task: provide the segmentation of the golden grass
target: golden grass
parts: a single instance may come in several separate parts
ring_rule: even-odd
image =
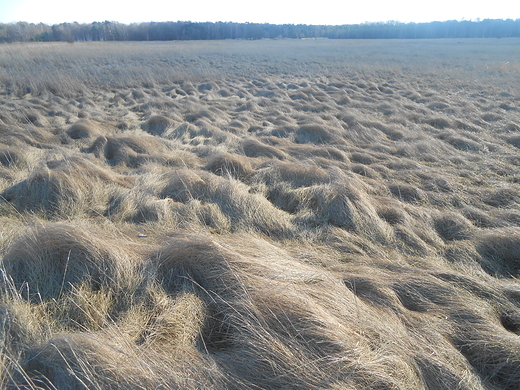
[[[12,44],[0,46],[0,388],[13,389],[436,389],[480,390],[517,389],[520,378],[520,181],[518,177],[520,126],[518,71],[505,65],[519,42],[513,39],[511,40],[346,41],[311,40],[139,43]]]

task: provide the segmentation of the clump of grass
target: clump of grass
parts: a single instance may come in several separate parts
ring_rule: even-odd
[[[100,136],[87,148],[83,149],[84,152],[91,153],[95,156],[104,160],[111,165],[125,165],[132,168],[136,168],[146,164],[156,163],[164,165],[177,166],[192,166],[196,159],[191,153],[178,149],[174,151],[167,145],[166,141],[150,136],[122,136],[110,137]]]
[[[6,167],[11,167],[15,166],[23,161],[23,157],[22,156],[21,151],[16,148],[12,147],[7,147],[5,148],[0,148],[0,164],[1,164]]]
[[[474,228],[470,221],[463,217],[461,214],[453,212],[446,212],[436,216],[433,220],[435,229],[437,232],[443,239],[448,241],[469,239],[472,235]]]
[[[249,188],[244,184],[231,178],[223,178],[214,174],[203,171],[192,171],[184,169],[179,169],[163,176],[164,184],[157,194],[161,198],[167,198],[187,204],[193,200],[197,200],[203,203],[212,203],[219,207],[222,212],[229,220],[232,231],[258,231],[268,235],[283,236],[291,233],[292,228],[287,215],[275,207],[259,194],[250,193]]]
[[[23,124],[27,124],[36,126],[41,127],[45,125],[45,119],[37,110],[33,110],[29,109],[29,110],[24,109],[17,115],[18,117],[18,121]]]
[[[400,200],[410,203],[418,203],[426,201],[426,194],[420,189],[412,185],[407,184],[393,183],[388,186],[389,190],[394,196]]]
[[[476,226],[482,228],[487,228],[496,227],[496,224],[489,212],[473,207],[468,206],[462,209],[462,214]]]
[[[406,211],[404,209],[398,202],[394,202],[386,200],[382,200],[376,203],[376,208],[378,216],[387,222],[392,225],[402,224],[406,221],[407,217]]]
[[[94,290],[98,290],[123,284],[122,279],[129,270],[131,263],[128,257],[122,249],[111,246],[95,237],[89,232],[68,224],[59,223],[40,227],[20,237],[12,244],[2,260],[2,268],[13,282],[16,288],[31,301],[37,302],[41,299],[45,301],[58,298],[75,286],[85,284]]]
[[[516,379],[520,374],[520,369],[517,363],[520,359],[520,354],[517,349],[519,345],[518,340],[518,336],[507,331],[500,326],[488,326],[482,327],[477,324],[473,324],[469,326],[465,323],[461,323],[459,333],[454,338],[453,342],[475,370],[482,378],[484,383],[493,386],[504,389],[512,390],[516,388]],[[503,359],[505,349],[508,349],[509,359]],[[512,350],[506,346],[515,346]]]
[[[153,115],[141,124],[141,128],[148,133],[155,135],[161,135],[165,133],[168,129],[174,125],[174,121],[166,116],[158,115]]]
[[[235,179],[242,180],[253,173],[253,168],[248,158],[237,154],[219,154],[211,157],[204,168],[218,175],[223,176],[229,175]]]
[[[295,138],[294,139],[296,143],[304,144],[308,143],[315,144],[327,144],[331,143],[336,144],[341,144],[341,130],[324,125],[318,124],[307,124],[299,127],[294,134]]]
[[[482,200],[487,204],[494,207],[508,207],[520,203],[520,191],[515,188],[500,188],[491,190],[483,191],[482,196]]]
[[[434,117],[432,118],[428,118],[423,122],[437,129],[442,129],[446,128],[450,126],[450,122],[446,119],[442,117]]]
[[[392,232],[390,226],[378,216],[374,207],[371,203],[369,197],[363,190],[350,186],[346,183],[339,182],[327,185],[319,185],[311,187],[302,191],[302,200],[299,208],[301,215],[302,221],[312,225],[330,224],[337,226],[365,237],[369,237],[376,244],[389,243],[392,239]]]
[[[41,213],[46,216],[52,218],[82,214],[90,210],[94,212],[102,213],[105,207],[110,190],[119,187],[131,187],[133,179],[107,170],[82,157],[72,157],[67,159],[50,161],[44,166],[40,167],[32,172],[27,179],[21,181],[11,186],[1,193],[2,201],[7,202],[20,212]]]
[[[372,155],[367,153],[356,152],[350,154],[350,161],[361,164],[365,165],[369,165],[377,162],[377,159],[373,156]]]
[[[285,182],[289,184],[291,188],[306,187],[313,185],[322,184],[330,182],[331,178],[328,172],[324,169],[314,164],[280,163],[274,161],[263,167],[258,168],[254,180],[262,182],[269,186],[274,186],[281,182]]]
[[[234,278],[230,267],[233,260],[238,258],[222,244],[208,236],[199,237],[187,234],[177,234],[165,245],[150,257],[150,264],[161,284],[170,295],[194,287],[205,292],[210,292],[222,298],[226,291],[232,295],[239,292],[236,279],[234,287],[223,282],[222,278]]]
[[[256,139],[252,138],[247,138],[243,140],[241,145],[243,149],[246,156],[251,157],[259,157],[276,158],[280,160],[288,159],[288,157],[285,153],[277,148],[270,145],[264,143]]]
[[[362,164],[352,164],[350,168],[352,172],[353,172],[359,175],[364,176],[368,178],[374,179],[378,179],[380,176],[376,170],[369,166]]]
[[[453,193],[458,186],[453,181],[448,179],[444,177],[433,177],[433,178],[425,180],[423,188],[429,191],[432,191],[444,193]]]
[[[396,247],[402,252],[408,254],[425,256],[431,254],[431,248],[427,244],[423,238],[418,234],[417,229],[413,229],[405,225],[396,225],[393,230],[394,234]]]
[[[508,228],[485,233],[478,239],[476,247],[482,257],[482,267],[489,273],[501,277],[517,277],[520,271],[520,231],[515,228]]]
[[[178,126],[170,128],[162,137],[173,140],[177,140],[190,145],[216,145],[235,144],[237,141],[237,136],[230,132],[222,130],[218,127],[204,119],[197,119],[194,123],[186,122],[180,123]]]
[[[159,222],[164,223],[169,222],[173,224],[179,220],[173,214],[176,210],[170,199],[159,199],[140,190],[140,186],[136,186],[133,191],[118,193],[110,199],[105,216],[114,221],[123,221],[136,224],[147,223],[154,223]]]
[[[287,146],[284,148],[290,155],[299,159],[305,158],[314,159],[318,157],[321,157],[330,161],[336,161],[347,162],[348,158],[339,148],[322,146],[311,144],[301,144],[293,145],[293,144]]]
[[[29,146],[42,149],[52,149],[53,145],[50,144],[55,138],[53,134],[46,130],[34,127],[32,127],[28,130],[23,130],[13,126],[8,127],[0,124],[1,135],[0,142],[6,145],[15,147],[16,146]]]
[[[153,222],[160,222],[169,226],[188,227],[190,223],[194,226],[207,226],[220,230],[236,232],[257,232],[279,238],[293,235],[294,228],[288,215],[275,207],[260,194],[255,193],[245,184],[231,177],[222,177],[209,172],[186,169],[176,169],[168,173],[146,175],[144,180],[129,191],[122,191],[110,200],[106,215],[115,220],[124,220],[136,223]]]
[[[506,142],[518,148],[520,148],[520,135],[514,135],[506,138]]]
[[[145,364],[145,359],[139,359],[133,352],[132,348],[125,344],[124,336],[118,335],[119,340],[98,334],[94,335],[84,334],[64,334],[54,337],[41,345],[27,351],[23,367],[25,376],[14,381],[14,386],[21,386],[29,388],[66,388],[71,389],[90,388],[113,388],[115,382],[128,389],[146,388],[155,386],[162,381],[155,379],[139,365]]]
[[[99,126],[94,122],[88,119],[81,119],[71,125],[67,131],[67,135],[73,139],[80,139],[91,138],[99,135],[100,131]]]
[[[450,136],[445,140],[452,146],[459,150],[466,151],[483,151],[486,149],[485,146],[478,142],[472,140],[468,138],[460,136]]]

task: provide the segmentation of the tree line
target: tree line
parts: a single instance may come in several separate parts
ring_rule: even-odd
[[[403,23],[395,21],[341,25],[317,25],[219,22],[190,22],[186,21],[168,22],[152,22],[125,24],[112,21],[85,23],[64,23],[51,25],[21,22],[5,24],[0,24],[0,42],[71,41],[149,41],[194,40],[244,39],[319,38],[342,39],[422,39],[445,38],[489,38],[520,37],[520,19],[485,19],[483,20],[469,20],[420,23]]]

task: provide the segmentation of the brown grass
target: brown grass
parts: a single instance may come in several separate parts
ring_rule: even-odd
[[[504,65],[515,52],[518,40],[473,40],[375,41],[305,40],[139,43],[14,44],[0,47],[0,387],[8,389],[252,389],[439,389],[480,390],[517,389],[520,376],[520,288],[520,191],[518,175],[518,76]]]
[[[252,165],[248,158],[246,157],[235,154],[219,154],[210,158],[205,168],[206,169],[218,175],[223,176],[229,175],[236,179],[245,179],[253,173]]]
[[[0,164],[1,164],[7,167],[11,167],[16,165],[20,163],[22,160],[22,156],[19,150],[12,148],[7,147],[5,148],[0,148]]]
[[[286,159],[287,157],[285,153],[277,148],[266,144],[258,140],[250,138],[246,138],[242,143],[242,147],[246,156],[251,157],[259,157],[276,158],[282,160]]]
[[[67,131],[67,135],[74,139],[78,139],[91,138],[99,135],[100,131],[98,125],[91,121],[87,119],[80,119],[71,126]]]
[[[56,218],[89,212],[102,212],[105,207],[110,191],[118,187],[128,187],[132,185],[133,178],[120,175],[99,166],[81,156],[59,160],[53,160],[35,170],[25,179],[7,188],[1,195],[1,199],[19,212],[40,213],[51,218]]]
[[[250,193],[247,186],[231,178],[226,179],[210,173],[202,171],[178,170],[164,176],[164,186],[158,190],[158,197],[170,199],[187,204],[194,200],[207,204],[215,204],[229,220],[232,231],[252,230],[275,236],[288,234],[291,230],[288,218],[283,212],[277,209],[262,196]]]
[[[141,128],[152,135],[162,135],[167,129],[171,127],[174,123],[171,119],[164,116],[158,115],[153,115],[141,124]]]
[[[485,267],[490,273],[500,276],[516,276],[520,270],[520,235],[518,229],[511,229],[494,231],[483,235],[478,242],[477,247],[482,256]]]
[[[426,200],[426,196],[424,192],[420,189],[412,185],[404,184],[396,184],[392,183],[394,184],[389,185],[389,189],[394,196],[398,199],[406,202],[413,203],[421,202]]]
[[[56,299],[71,289],[85,283],[93,290],[97,290],[120,285],[124,270],[128,265],[129,261],[122,248],[118,248],[94,237],[88,231],[84,231],[69,224],[51,224],[37,229],[17,239],[10,247],[3,259],[3,266],[6,273],[11,277],[15,287],[22,295],[26,295],[33,301]]]
[[[142,165],[154,163],[170,166],[192,166],[197,158],[192,154],[176,147],[176,146],[158,138],[150,136],[142,136],[134,135],[132,136],[99,137],[88,147],[81,150],[87,153],[91,153],[96,157],[101,159],[112,165],[125,165],[132,168],[140,167]]]
[[[470,221],[465,218],[461,215],[457,213],[453,212],[448,212],[440,215],[434,218],[434,226],[439,236],[448,241],[455,240],[461,240],[470,238],[473,230],[473,226]]]

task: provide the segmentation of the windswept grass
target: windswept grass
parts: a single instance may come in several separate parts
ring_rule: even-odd
[[[438,389],[480,390],[517,389],[520,381],[520,190],[518,149],[520,136],[520,88],[513,57],[517,39],[434,41],[349,41],[305,40],[205,42],[30,44],[2,45],[0,53],[0,387],[8,389]]]

